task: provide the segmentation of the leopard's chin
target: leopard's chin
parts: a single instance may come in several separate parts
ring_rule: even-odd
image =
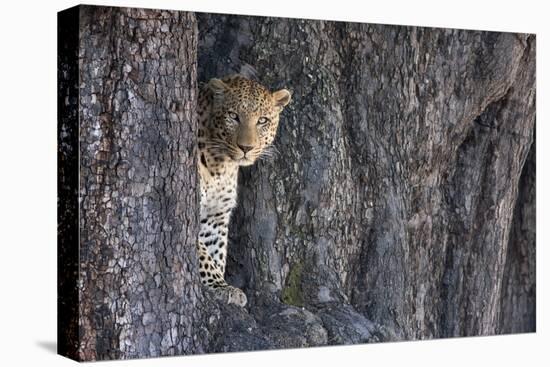
[[[233,154],[229,156],[233,162],[240,166],[249,166],[254,164],[256,159],[255,158],[257,157],[247,157],[247,156],[243,154],[239,155],[233,155]]]
[[[238,165],[241,166],[249,166],[254,164],[254,160],[253,160],[246,158],[242,158],[238,160],[237,161]]]

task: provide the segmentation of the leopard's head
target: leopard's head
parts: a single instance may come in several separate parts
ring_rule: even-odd
[[[279,115],[283,109],[291,101],[291,93],[285,89],[272,92],[260,84],[239,75],[234,75],[223,79],[211,79],[207,86],[213,94],[207,141],[210,148],[228,157],[241,166],[247,166],[253,164],[260,156],[269,154],[269,148],[276,135],[279,122]]]

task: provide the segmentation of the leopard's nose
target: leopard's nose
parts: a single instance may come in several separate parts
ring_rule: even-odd
[[[253,146],[246,145],[242,145],[238,144],[239,147],[243,152],[245,154],[254,148],[253,147]]]

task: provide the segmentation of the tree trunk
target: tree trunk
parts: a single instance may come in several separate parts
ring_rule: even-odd
[[[203,343],[193,329],[200,316],[201,300],[196,269],[195,246],[198,207],[195,140],[196,132],[195,112],[196,88],[196,22],[192,13],[84,6],[79,8],[79,111],[80,121],[71,121],[80,128],[78,133],[80,210],[78,216],[80,232],[78,287],[80,301],[78,315],[80,330],[78,349],[69,356],[82,360],[111,359],[180,354],[200,351]]]
[[[535,38],[531,35],[318,21],[200,14],[199,19],[199,78],[203,80],[237,71],[244,62],[254,66],[265,83],[275,88],[286,87],[293,90],[293,101],[284,114],[276,143],[281,154],[275,159],[241,171],[239,208],[233,220],[229,272],[234,283],[247,290],[247,294],[276,293],[285,303],[303,306],[314,313],[327,331],[329,342],[357,342],[338,334],[341,326],[330,322],[342,315],[342,304],[353,314],[353,308],[379,325],[383,340],[403,340],[472,335],[487,335],[515,331],[534,331],[535,304],[534,299],[534,158],[525,167],[518,200],[518,186],[528,151],[534,150],[535,96]],[[260,300],[251,297],[251,312],[261,319]]]
[[[529,35],[164,11],[80,6],[77,25],[60,16],[59,30],[74,35],[60,44],[59,73],[59,317],[60,353],[79,360],[93,360],[476,335],[534,331],[535,175],[534,128],[535,116],[535,38]],[[279,156],[240,170],[238,208],[232,217],[227,275],[229,283],[244,289],[249,301],[245,309],[225,304],[200,285],[196,255],[198,204],[196,161],[196,83],[235,72],[246,62],[256,68],[262,82],[273,90],[284,87],[293,91],[293,100],[283,113],[276,143]]]

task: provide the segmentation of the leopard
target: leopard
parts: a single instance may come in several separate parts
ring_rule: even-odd
[[[291,92],[283,88],[273,92],[256,80],[239,74],[233,74],[222,78],[213,78],[200,86],[198,98],[198,168],[200,188],[200,224],[197,251],[201,283],[209,289],[220,294],[225,294],[223,301],[243,307],[247,304],[247,296],[241,289],[228,284],[225,279],[225,274],[228,250],[228,235],[231,216],[237,204],[238,182],[238,174],[240,167],[251,166],[259,159],[270,154],[278,128],[280,114],[291,100]]]

